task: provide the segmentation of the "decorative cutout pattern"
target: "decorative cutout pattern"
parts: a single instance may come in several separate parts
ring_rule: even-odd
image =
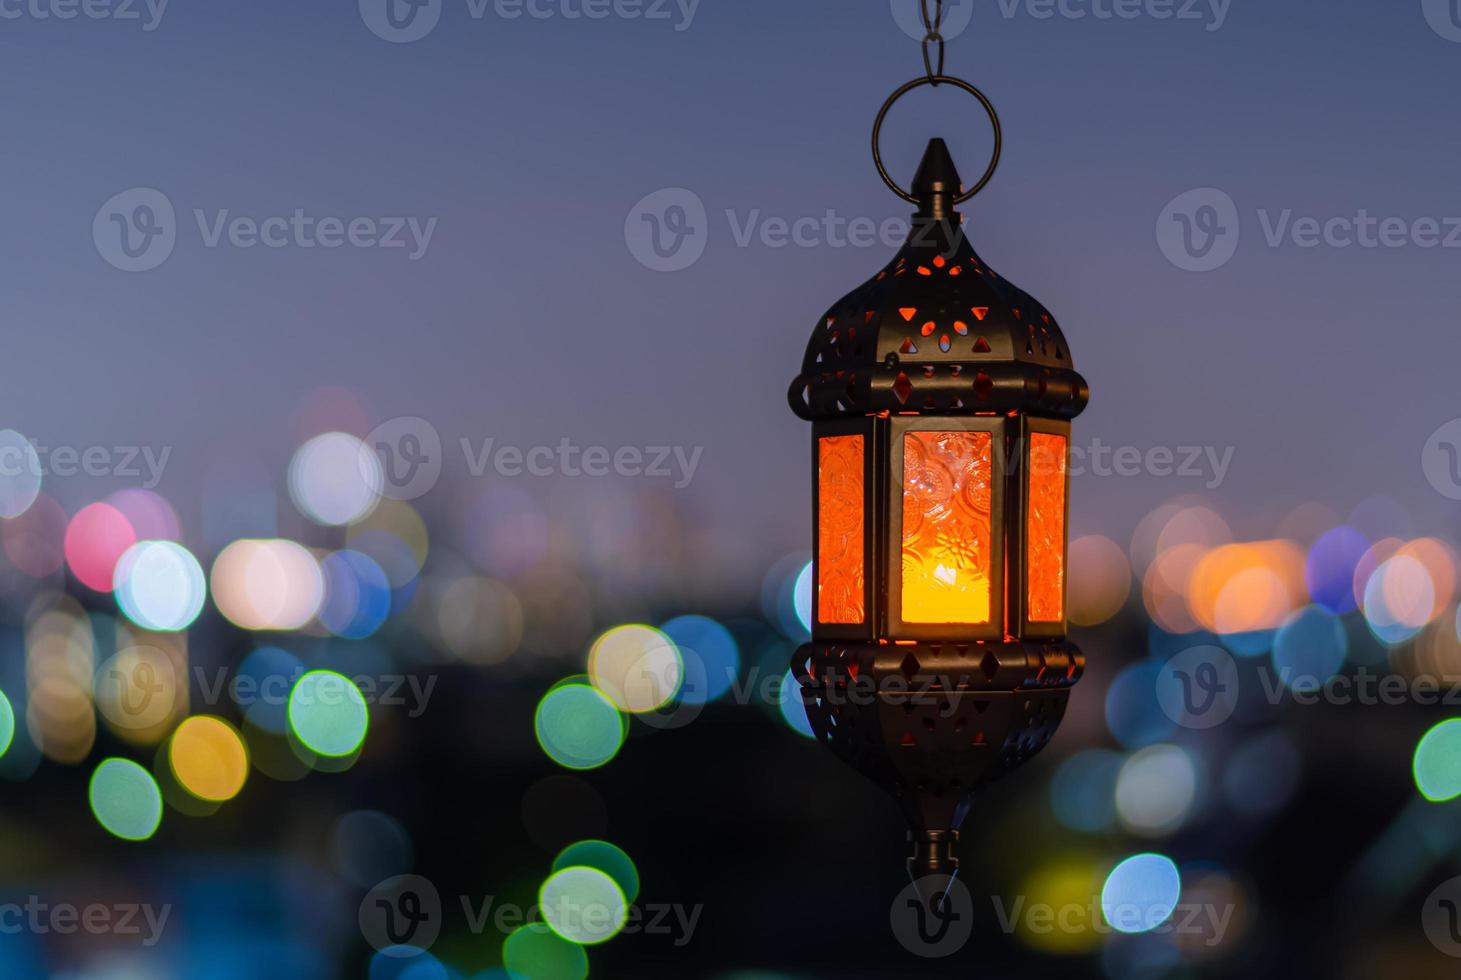
[[[1067,437],[1058,434],[1032,433],[1030,438],[1029,487],[1029,509],[1027,519],[1027,537],[1028,619],[1033,622],[1061,622],[1064,618],[1065,552],[1066,529],[1065,522],[1067,471]]]
[[[818,510],[818,592],[817,615],[820,622],[828,624],[860,624],[865,620],[864,590],[864,437],[860,435],[822,437],[819,441]]]
[[[902,560],[902,620],[911,623],[988,624],[991,616],[991,562],[992,526],[991,509],[992,435],[988,432],[940,432],[916,431],[905,434],[904,449]]]

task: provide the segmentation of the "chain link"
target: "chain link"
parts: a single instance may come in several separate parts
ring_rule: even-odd
[[[922,43],[922,55],[929,83],[936,87],[944,73],[945,61],[945,40],[940,32],[944,15],[944,0],[935,0],[934,14],[930,15],[928,0],[920,0],[920,10],[926,33]],[[937,44],[937,71],[935,71],[934,60],[929,49],[931,44]]]

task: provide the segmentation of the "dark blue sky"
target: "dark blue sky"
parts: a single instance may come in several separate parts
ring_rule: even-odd
[[[291,451],[289,417],[307,392],[326,383],[356,390],[376,421],[404,414],[428,417],[447,440],[704,446],[694,488],[715,520],[773,551],[806,544],[808,429],[789,414],[783,395],[817,315],[882,265],[892,248],[736,244],[736,225],[825,214],[882,221],[908,211],[878,183],[865,146],[872,117],[885,94],[920,71],[918,44],[899,29],[887,0],[701,0],[691,19],[672,1],[666,19],[573,17],[583,0],[537,0],[541,18],[444,0],[436,29],[413,43],[390,43],[370,31],[354,0],[172,1],[152,31],[136,20],[37,18],[50,0],[28,0],[1,24],[5,297],[0,422],[48,444],[174,446],[164,492],[180,502],[196,495],[208,455],[259,452],[281,468]],[[1294,0],[1191,4],[1194,18],[1152,16],[1187,1],[1133,3],[1134,19],[1107,17],[1114,0],[982,0],[948,48],[949,68],[987,90],[1005,120],[1006,156],[998,178],[969,208],[970,233],[984,258],[1056,312],[1094,394],[1076,443],[1234,449],[1225,479],[1078,477],[1074,528],[1125,537],[1138,517],[1176,493],[1201,492],[1248,534],[1306,498],[1346,511],[1371,493],[1393,494],[1427,531],[1453,530],[1455,505],[1432,490],[1420,466],[1426,437],[1456,415],[1461,247],[1424,247],[1408,229],[1399,247],[1269,245],[1265,226],[1304,219],[1459,218],[1461,44],[1447,38],[1446,3]],[[291,216],[299,208],[309,217],[438,219],[424,255],[384,248],[208,247],[195,218]],[[159,189],[176,209],[176,248],[157,269],[124,273],[100,256],[92,226],[104,201],[135,187]],[[625,245],[626,216],[645,195],[675,186],[693,191],[708,211],[705,254],[685,271],[651,272]],[[885,132],[889,166],[906,178],[929,135],[944,135],[971,177],[988,146],[976,106],[955,93],[923,91],[905,100]],[[1182,271],[1158,248],[1157,219],[1176,196],[1214,187],[1233,200],[1242,232],[1231,260],[1210,272]]]

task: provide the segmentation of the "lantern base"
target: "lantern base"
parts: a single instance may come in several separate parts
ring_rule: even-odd
[[[1070,689],[1083,673],[1085,660],[1079,649],[1066,641],[1008,641],[1001,643],[935,644],[864,644],[810,643],[798,649],[792,664],[813,731],[837,756],[886,789],[903,807],[913,847],[908,869],[913,878],[951,879],[959,868],[954,849],[974,791],[1025,763],[1049,743],[1063,717]]]

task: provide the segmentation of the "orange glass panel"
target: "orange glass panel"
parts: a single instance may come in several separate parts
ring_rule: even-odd
[[[992,527],[992,436],[990,432],[916,431],[906,433],[904,443],[901,617],[905,623],[982,624],[991,621]]]
[[[819,440],[818,487],[817,617],[819,622],[829,624],[861,624],[865,618],[864,600],[865,594],[864,439],[862,435],[825,436]]]
[[[1067,438],[1063,435],[1033,432],[1030,437],[1029,504],[1027,518],[1027,545],[1028,619],[1032,622],[1061,622],[1064,618],[1064,604],[1066,531],[1065,524],[1067,474]]]

